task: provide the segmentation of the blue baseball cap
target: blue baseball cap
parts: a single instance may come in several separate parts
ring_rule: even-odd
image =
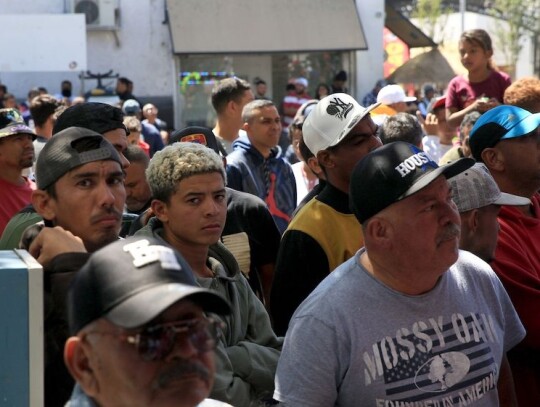
[[[477,161],[481,161],[481,154],[484,149],[493,147],[501,140],[511,139],[527,135],[537,129],[540,125],[540,113],[532,113],[526,110],[516,106],[506,105],[500,105],[482,114],[471,130],[469,137],[469,142],[472,154]]]

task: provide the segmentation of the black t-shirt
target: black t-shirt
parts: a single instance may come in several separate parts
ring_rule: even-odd
[[[253,272],[257,272],[257,267],[267,264],[275,263],[280,242],[281,237],[272,216],[269,211],[264,201],[254,195],[229,188],[227,188],[227,220],[222,235],[224,237],[244,232],[247,234],[249,242],[250,260],[250,276]],[[257,291],[261,287],[252,287]],[[251,284],[253,279],[249,278]]]

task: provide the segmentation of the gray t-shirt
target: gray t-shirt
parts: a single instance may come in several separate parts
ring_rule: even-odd
[[[305,406],[395,407],[408,406],[498,406],[498,398],[496,386],[503,354],[523,339],[525,331],[506,292],[489,265],[470,253],[461,250],[458,262],[449,269],[430,292],[415,296],[406,295],[389,288],[371,275],[359,263],[362,248],[355,256],[344,263],[329,275],[300,306],[292,318],[278,365],[274,397],[285,405],[298,407]]]

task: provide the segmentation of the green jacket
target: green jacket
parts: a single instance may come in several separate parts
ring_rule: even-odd
[[[219,345],[216,350],[216,371],[214,387],[209,397],[232,404],[236,407],[261,406],[262,401],[271,399],[274,388],[274,377],[284,338],[276,336],[272,329],[269,317],[263,305],[253,292],[246,279],[242,274],[234,257],[220,242],[209,247],[208,264],[215,276],[211,278],[197,278],[198,283],[203,287],[215,290],[227,299],[232,307],[232,314],[222,318],[226,325]],[[163,226],[157,218],[152,218],[146,226],[138,231],[135,235],[153,236],[170,246],[162,237]]]

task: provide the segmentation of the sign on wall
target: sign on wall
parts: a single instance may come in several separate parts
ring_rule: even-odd
[[[0,27],[2,27],[2,42],[9,45],[10,52],[4,52],[0,59],[0,72],[55,72],[71,71],[78,72],[87,69],[87,50],[85,18],[84,14],[49,14],[27,15],[5,15],[0,15]]]
[[[385,27],[383,33],[383,41],[385,53],[384,70],[384,77],[386,78],[407,61],[410,57],[408,46],[400,39]]]

